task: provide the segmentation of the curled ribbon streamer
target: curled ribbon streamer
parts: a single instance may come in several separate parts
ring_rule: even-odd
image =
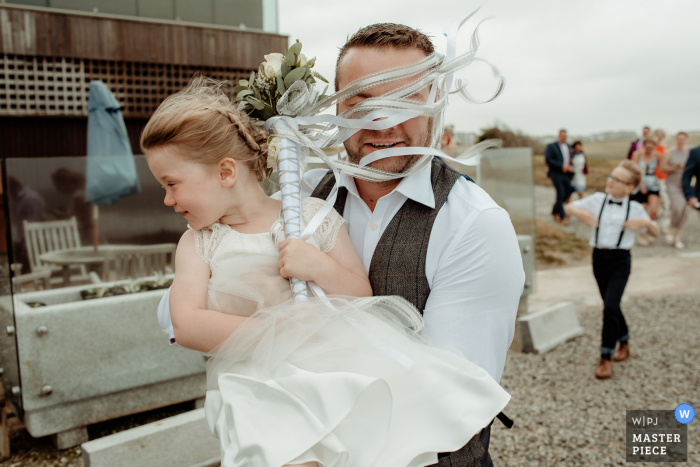
[[[457,36],[463,25],[479,11],[480,7],[456,24],[448,19],[442,27],[447,40],[446,56],[434,53],[416,62],[372,74],[356,80],[341,90],[315,104],[318,94],[314,86],[308,87],[305,83],[297,82],[288,89],[278,103],[279,116],[266,120],[264,129],[287,142],[281,146],[279,157],[285,231],[288,238],[309,239],[332,208],[337,197],[338,179],[340,173],[373,182],[387,181],[406,177],[426,169],[435,155],[459,164],[489,148],[500,146],[496,140],[483,141],[455,158],[449,157],[436,148],[449,95],[457,94],[470,103],[485,103],[495,99],[504,89],[505,79],[493,64],[475,56],[480,45],[479,30],[483,20],[475,28],[470,39],[470,50],[456,57]],[[322,149],[338,146],[361,130],[379,131],[388,129],[419,116],[427,116],[433,120],[429,147],[409,147],[381,149],[373,152],[357,163],[326,155]],[[332,169],[336,183],[325,204],[302,230],[301,203],[299,195],[303,164],[302,148],[311,152]],[[466,81],[454,78],[454,73],[475,62],[487,63],[499,82],[492,96],[483,102],[468,94]],[[334,105],[369,89],[402,81],[406,82],[380,96],[365,99],[349,110],[338,115],[318,114]],[[392,173],[369,167],[371,163],[386,157],[409,156],[422,156],[406,172]],[[295,300],[304,300],[308,291],[304,282],[291,279]],[[426,102],[416,101],[414,95],[430,85],[429,97]],[[317,285],[311,289],[318,295],[323,292]]]

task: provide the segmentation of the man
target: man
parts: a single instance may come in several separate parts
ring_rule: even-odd
[[[568,225],[564,208],[564,204],[567,199],[572,193],[572,180],[574,173],[574,169],[571,163],[571,148],[567,143],[567,132],[563,128],[559,133],[557,141],[551,143],[546,147],[545,154],[545,159],[549,169],[548,176],[551,179],[556,191],[556,200],[552,210],[552,215],[554,220],[564,225]]]
[[[683,173],[682,180],[682,185],[684,194],[689,206],[696,209],[700,209],[700,145],[690,151]],[[696,180],[694,190],[691,184],[691,180],[694,175]]]
[[[335,207],[346,220],[351,241],[367,272],[375,295],[399,295],[410,301],[423,313],[424,327],[422,334],[439,346],[456,349],[499,381],[504,368],[507,350],[513,337],[517,308],[525,278],[517,239],[507,212],[501,208],[477,185],[436,161],[422,171],[404,178],[379,183],[363,181],[341,173],[338,197]],[[421,60],[435,50],[428,36],[406,26],[391,24],[376,24],[359,30],[342,48],[336,66],[336,89],[340,90],[361,77]],[[382,131],[361,130],[344,143],[350,160],[355,163],[376,150],[387,147],[429,146],[433,119],[418,117]],[[455,453],[440,454],[437,466],[489,466],[488,446],[490,426]],[[325,168],[306,172],[302,186],[302,196],[328,197],[335,181]],[[338,104],[338,115],[364,99],[375,97],[402,86],[405,82],[397,81],[367,90]],[[402,173],[412,166],[421,156],[401,156],[378,160],[368,166],[394,173]],[[426,87],[415,95],[415,99],[426,103],[430,90]]]
[[[632,142],[629,150],[627,155],[627,159],[631,159],[633,154],[638,150],[642,148],[644,140],[650,132],[650,126],[645,126],[642,131],[642,137]]]

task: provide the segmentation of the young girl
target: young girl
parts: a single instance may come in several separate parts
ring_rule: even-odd
[[[344,227],[342,218],[333,210],[310,240],[284,240],[279,201],[267,197],[260,186],[267,165],[266,134],[236,110],[216,83],[200,78],[162,103],[145,128],[140,141],[151,171],[165,188],[165,201],[190,222],[176,252],[176,275],[170,295],[171,318],[178,344],[212,355],[207,366],[208,389],[205,408],[208,425],[221,444],[222,466],[281,466],[285,465],[418,467],[437,463],[437,453],[458,451],[499,413],[510,397],[487,373],[458,355],[431,346],[417,334],[423,323],[415,308],[399,297],[371,297],[371,287]],[[330,295],[299,304],[291,300],[289,276],[316,283]],[[310,197],[302,202],[302,218],[307,223],[324,203]]]

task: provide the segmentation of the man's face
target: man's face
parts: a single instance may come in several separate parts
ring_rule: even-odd
[[[421,116],[406,121],[388,129],[379,131],[369,130],[360,130],[344,143],[350,162],[358,163],[365,156],[375,151],[390,147],[426,147],[430,145],[431,121],[429,117]],[[398,49],[391,47],[380,48],[368,47],[356,47],[348,50],[341,60],[338,67],[338,91],[342,89],[355,80],[377,72],[405,65],[424,59],[426,55],[423,51],[414,48]],[[371,88],[338,104],[338,114],[344,112],[368,98],[379,96],[408,83],[416,77],[410,77],[406,79]],[[404,172],[421,156],[399,156],[384,159],[370,163],[369,167],[394,173]],[[427,86],[410,98],[422,103],[426,102],[431,88]]]
[[[567,137],[567,132],[565,131],[560,131],[558,138],[558,141],[561,143],[566,143]]]
[[[650,128],[648,127],[644,127],[642,132],[642,136],[645,137],[649,134],[650,130]]]
[[[687,136],[686,135],[681,133],[682,134],[678,134],[676,138],[678,147],[681,148],[683,148],[684,147],[687,140]]]

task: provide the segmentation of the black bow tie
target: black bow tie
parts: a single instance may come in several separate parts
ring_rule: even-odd
[[[608,204],[615,204],[621,206],[622,206],[623,202],[621,201],[614,201],[613,199],[609,199],[608,202]]]

